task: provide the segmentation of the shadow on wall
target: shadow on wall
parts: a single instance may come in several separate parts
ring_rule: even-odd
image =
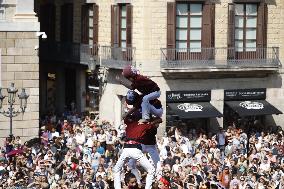
[[[267,5],[272,5],[276,6],[277,5],[276,0],[265,0],[265,3],[269,4]]]
[[[221,127],[221,126],[217,120],[217,118],[210,118],[210,122],[209,126],[210,124],[209,131],[209,132],[213,133],[217,133],[219,131],[219,127]]]
[[[166,84],[168,85],[168,91],[189,90],[204,90],[225,89],[235,89],[256,88],[281,88],[282,86],[282,79],[281,75],[277,74],[278,75],[275,74],[268,77],[258,78],[232,78],[210,79],[182,79],[170,80],[166,80]]]

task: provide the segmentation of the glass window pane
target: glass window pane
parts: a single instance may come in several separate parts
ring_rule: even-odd
[[[187,42],[185,41],[177,41],[176,44],[176,48],[179,49],[186,49],[187,47]]]
[[[255,4],[246,4],[246,15],[257,15],[257,5]]]
[[[92,28],[93,24],[93,18],[91,16],[89,19],[89,26],[91,26]]]
[[[121,30],[121,40],[126,40],[126,30]]]
[[[121,41],[121,46],[122,48],[126,48],[126,41]]]
[[[89,37],[91,37],[92,39],[93,35],[93,29],[89,29]]]
[[[242,52],[243,50],[243,41],[235,41],[235,48],[237,52]]]
[[[235,4],[235,15],[244,15],[244,4]]]
[[[179,15],[187,15],[188,11],[188,4],[177,4],[176,9],[176,14]]]
[[[190,39],[193,40],[201,40],[201,29],[191,29],[190,32]]]
[[[89,9],[89,16],[92,17],[93,15],[93,10],[91,9]]]
[[[177,21],[177,27],[182,28],[187,28],[188,22],[188,21],[187,17],[182,17],[178,16],[177,19],[176,23]]]
[[[243,29],[235,29],[235,39],[243,39]]]
[[[201,41],[190,41],[190,52],[201,52]]]
[[[201,28],[202,26],[202,17],[200,16],[201,17],[197,16],[199,17],[190,17],[190,27],[193,28]]]
[[[256,29],[247,29],[246,34],[246,39],[256,39]]]
[[[202,4],[190,4],[190,15],[202,15]]]
[[[185,29],[177,29],[176,32],[176,39],[179,40],[187,40],[187,30]]]
[[[93,39],[89,39],[89,45],[93,45]]]
[[[257,17],[248,17],[247,20],[247,24],[246,22],[247,25],[245,26],[250,27],[257,27]]]
[[[250,40],[251,41],[246,41],[246,51],[256,51],[256,41],[252,41]]]
[[[244,17],[242,16],[235,16],[235,27],[243,27],[243,25]]]
[[[126,6],[124,5],[122,6],[121,7],[121,15],[122,17],[126,17]]]
[[[126,18],[122,18],[121,21],[121,28],[126,28]]]

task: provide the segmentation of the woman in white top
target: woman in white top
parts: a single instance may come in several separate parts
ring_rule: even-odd
[[[105,130],[101,129],[99,134],[97,134],[98,141],[100,142],[102,147],[105,149],[106,149],[106,140],[107,136],[104,131]]]

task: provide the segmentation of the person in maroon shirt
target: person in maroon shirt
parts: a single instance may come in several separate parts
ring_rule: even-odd
[[[143,96],[141,105],[142,109],[142,119],[139,120],[139,122],[145,122],[149,121],[150,117],[150,110],[151,106],[150,105],[150,101],[159,98],[161,94],[160,89],[156,83],[147,77],[146,77],[142,75],[138,74],[136,69],[130,66],[126,66],[123,70],[122,75],[132,83],[130,84],[122,81],[118,75],[117,78],[121,84],[130,89],[133,90],[137,89]]]
[[[141,165],[148,173],[146,179],[146,184],[145,189],[149,189],[151,188],[155,173],[155,169],[154,167],[143,153],[142,150],[142,145],[144,141],[145,141],[147,136],[147,132],[151,131],[152,129],[157,127],[157,123],[156,125],[157,119],[152,122],[151,122],[140,124],[138,122],[139,119],[141,114],[140,115],[139,109],[132,114],[129,115],[125,117],[124,122],[127,125],[126,130],[126,141],[123,148],[122,153],[113,169],[114,179],[114,183],[115,189],[121,189],[121,183],[120,172],[123,166],[125,161],[129,158],[135,159],[135,160],[139,161]]]

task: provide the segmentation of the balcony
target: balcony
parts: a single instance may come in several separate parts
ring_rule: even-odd
[[[98,54],[99,49],[97,45],[92,45],[76,43],[58,42],[41,42],[40,44],[40,48],[39,55],[41,59],[41,61],[54,62],[61,62],[68,63],[85,65],[89,66],[90,69],[94,69],[95,65],[99,65],[99,61]]]
[[[245,48],[243,52],[238,51],[234,48],[212,48],[190,49],[175,49],[161,48],[161,71],[166,75],[180,73],[192,73],[201,74],[205,72],[208,77],[211,72],[214,77],[216,74],[229,75],[233,73],[235,77],[237,73],[238,76],[245,75],[245,76],[250,75],[250,72],[261,71],[257,73],[260,75],[278,71],[281,66],[279,58],[279,47],[271,47],[269,48]]]
[[[127,48],[119,47],[106,46],[102,46],[100,47],[101,61],[101,66],[114,69],[122,69],[127,65],[131,65],[135,66],[135,48],[131,47],[125,47]]]

